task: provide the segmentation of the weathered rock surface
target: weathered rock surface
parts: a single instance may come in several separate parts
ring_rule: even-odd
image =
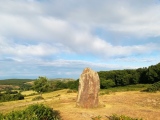
[[[80,77],[79,82],[79,87],[77,100],[76,105],[80,107],[87,108],[93,108],[98,106],[99,101],[98,97],[98,93],[100,88],[100,82],[99,78],[98,73],[89,68],[85,68],[83,71],[83,72]]]

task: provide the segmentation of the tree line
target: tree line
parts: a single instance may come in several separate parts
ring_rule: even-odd
[[[160,81],[160,63],[157,63],[159,64],[149,66],[147,69],[147,67],[135,69],[129,69],[119,70],[103,71],[98,72],[101,84],[99,85],[101,85],[101,89],[112,87],[121,86],[123,86],[135,84],[152,84],[156,82]]]
[[[34,90],[40,94],[44,93],[45,92],[49,92],[62,89],[69,89],[78,90],[79,81],[78,80],[70,81],[59,81],[61,80],[55,81],[49,81],[47,77],[40,76],[36,79],[38,80],[35,80],[33,85],[32,88]]]
[[[159,64],[149,66],[147,69],[147,67],[135,69],[114,70],[108,71],[100,71],[98,72],[100,80],[100,88],[102,89],[106,89],[112,87],[122,86],[138,84],[152,84],[156,82],[160,81],[160,63],[157,63]],[[8,80],[0,81],[1,83],[2,84],[10,83],[21,86],[20,89],[21,90],[32,90],[30,89],[37,91],[38,93],[49,92],[62,89],[71,89],[78,90],[79,83],[79,79],[75,80],[67,81],[56,80],[58,81],[52,80],[48,80],[48,78],[44,77],[40,77],[37,79],[33,81],[35,82],[31,85],[32,84],[26,84],[26,82],[30,82],[34,80]]]
[[[138,84],[152,84],[157,82],[160,81],[160,63],[157,63],[159,64],[149,66],[147,69],[147,67],[135,69],[114,70],[108,71],[102,71],[98,72],[100,80],[100,88],[102,89],[106,89],[112,87],[124,86]],[[32,87],[35,91],[40,92],[46,92],[63,89],[71,89],[78,90],[79,83],[79,79],[72,81],[47,81],[49,80],[45,77],[39,77],[34,83],[33,87]]]

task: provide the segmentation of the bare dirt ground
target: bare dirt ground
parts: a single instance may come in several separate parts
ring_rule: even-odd
[[[36,96],[34,96],[25,98],[25,100],[21,101],[17,101],[0,103],[0,111],[5,112],[3,113],[8,112],[12,110],[21,109],[31,104],[38,103],[42,103],[47,105],[55,110],[59,111],[61,115],[63,120],[92,120],[92,118],[97,117],[101,117],[101,119],[99,120],[108,120],[108,117],[112,115],[113,114],[124,115],[129,116],[135,118],[143,118],[143,120],[160,120],[160,92],[156,93],[147,93],[135,91],[121,92],[112,93],[103,95],[100,95],[99,98],[100,106],[97,108],[91,109],[77,108],[76,105],[76,101],[77,93],[67,93],[67,90],[60,90],[62,91],[58,91],[50,93],[43,94],[44,99],[46,100],[37,101],[33,101],[30,99]]]

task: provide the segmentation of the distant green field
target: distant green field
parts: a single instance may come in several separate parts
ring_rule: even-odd
[[[31,86],[32,81],[34,81],[34,79],[8,79],[4,80],[0,80],[0,90],[3,90],[7,88],[8,90],[8,88],[13,89],[27,90],[31,89],[32,84]]]
[[[28,82],[30,82],[36,79],[6,79],[4,80],[0,80],[0,85],[11,85],[18,86]]]
[[[3,79],[5,80],[0,80],[0,85],[15,85],[20,86],[18,85],[22,84],[36,80],[37,79]],[[66,78],[57,78],[53,79],[49,79],[49,81],[62,81],[63,82],[74,81],[74,79]]]

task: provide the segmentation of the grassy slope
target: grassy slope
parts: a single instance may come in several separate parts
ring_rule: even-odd
[[[136,91],[114,92],[114,91],[99,96],[99,100],[100,104],[99,108],[91,109],[76,108],[76,101],[77,93],[67,93],[67,90],[59,90],[61,91],[57,91],[43,94],[44,100],[38,101],[32,101],[32,98],[36,97],[34,96],[29,96],[25,98],[25,100],[18,101],[6,102],[0,103],[0,111],[2,111],[5,113],[13,110],[22,109],[30,104],[41,103],[45,104],[51,107],[56,110],[59,110],[64,120],[91,120],[91,118],[97,116],[102,116],[101,120],[107,120],[107,116],[109,116],[113,114],[117,114],[122,115],[120,114],[126,115],[132,117],[142,118],[150,120],[155,119],[153,120],[157,120],[159,119],[160,111],[160,92],[154,93],[148,93]],[[32,91],[28,92],[23,94],[29,94],[34,92]],[[100,91],[100,93],[104,92],[105,91]]]

